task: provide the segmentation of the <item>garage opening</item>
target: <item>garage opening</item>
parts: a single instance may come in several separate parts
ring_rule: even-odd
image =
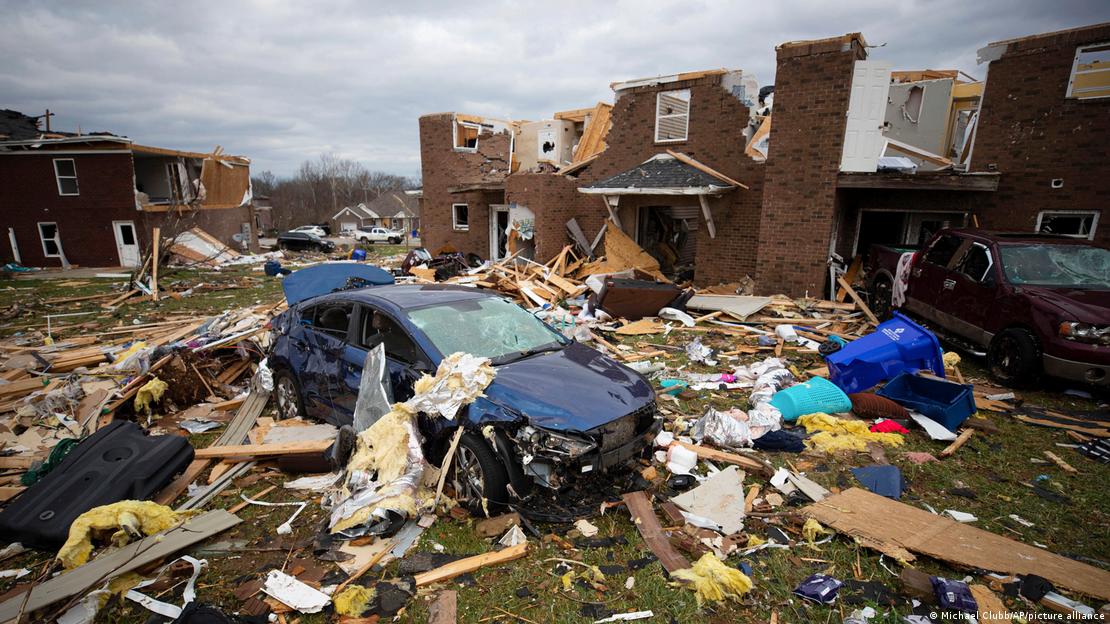
[[[868,209],[861,212],[858,218],[855,244],[853,248],[852,256],[861,255],[866,256],[871,246],[875,244],[917,247],[922,245],[941,229],[950,227],[955,228],[967,226],[967,214],[962,212],[918,212],[887,210],[872,210]]]

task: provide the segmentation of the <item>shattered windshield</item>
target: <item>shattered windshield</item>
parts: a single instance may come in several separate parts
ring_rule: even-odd
[[[416,309],[408,312],[408,317],[429,339],[442,354],[447,355],[457,352],[463,352],[482,357],[488,357],[495,363],[502,363],[537,352],[562,348],[564,339],[532,315],[515,304],[499,298],[485,298],[476,300],[459,301]]]
[[[1014,285],[1028,285],[1101,289],[1110,289],[1110,251],[1096,247],[1073,245],[1032,244],[1028,245],[1003,245],[1000,250],[1003,269],[1008,280]]]

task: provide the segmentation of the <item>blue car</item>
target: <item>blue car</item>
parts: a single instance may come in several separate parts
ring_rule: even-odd
[[[443,357],[458,351],[489,358],[498,373],[483,397],[463,409],[454,421],[419,415],[427,459],[440,464],[457,426],[465,427],[455,457],[454,483],[460,496],[472,504],[483,499],[496,505],[529,498],[536,485],[558,491],[572,476],[615,468],[640,455],[661,427],[652,386],[639,374],[594,349],[568,339],[513,302],[489,291],[446,285],[384,285],[330,293],[298,301],[272,322],[276,340],[269,361],[275,373],[275,392],[280,417],[312,417],[338,426],[351,425],[364,362],[369,349],[384,343],[392,401],[405,401],[413,395],[413,383],[424,373],[433,374]]]

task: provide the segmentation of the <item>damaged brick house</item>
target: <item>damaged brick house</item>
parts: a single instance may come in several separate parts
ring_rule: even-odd
[[[41,131],[35,119],[12,111],[4,111],[4,123],[0,128],[0,202],[7,238],[0,259],[34,267],[59,267],[67,264],[93,267],[138,266],[150,250],[153,227],[159,227],[164,238],[197,226],[233,248],[257,247],[252,210],[248,159],[216,153],[207,154],[140,145],[127,138],[106,133],[84,134]]]
[[[969,225],[1021,231],[1049,231],[1108,243],[1110,236],[1097,225],[1110,182],[1090,165],[1106,161],[1110,140],[1107,89],[1110,25],[1104,24],[991,44],[979,53],[988,78],[979,82],[953,70],[892,71],[889,63],[870,59],[861,34],[778,45],[774,95],[764,101],[752,75],[738,70],[710,70],[613,83],[614,104],[557,113],[549,120],[526,123],[445,112],[420,117],[424,244],[433,250],[446,246],[488,257],[504,257],[511,249],[545,262],[569,242],[567,223],[573,219],[590,245],[609,219],[674,272],[704,284],[754,276],[759,291],[828,296],[833,276],[874,243],[920,243],[941,227]]]

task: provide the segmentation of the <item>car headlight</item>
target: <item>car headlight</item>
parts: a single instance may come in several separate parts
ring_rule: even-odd
[[[1085,343],[1110,346],[1110,325],[1096,325],[1085,323],[1071,321],[1063,322],[1059,325],[1059,335],[1067,339]]]
[[[597,444],[592,440],[580,437],[558,433],[549,430],[527,426],[518,431],[517,437],[518,442],[529,447],[532,455],[544,455],[573,460],[582,456],[596,448]]]

